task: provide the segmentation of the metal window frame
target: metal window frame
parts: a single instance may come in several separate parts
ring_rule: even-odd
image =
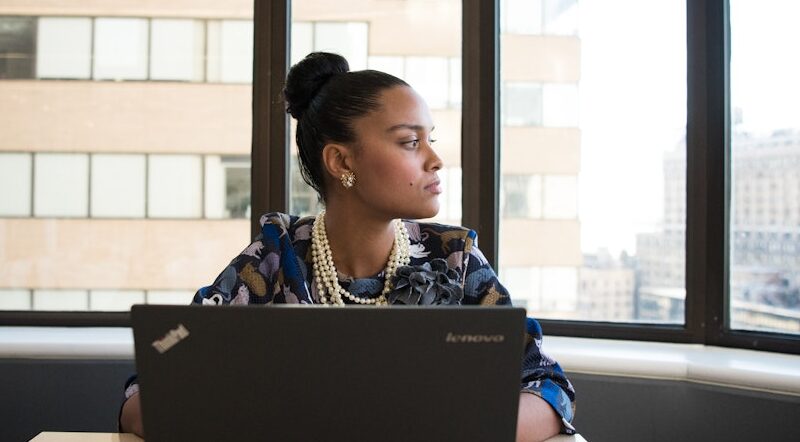
[[[687,195],[685,324],[671,325],[540,319],[546,334],[579,337],[691,343],[800,354],[800,335],[731,330],[728,301],[729,281],[731,163],[729,102],[730,98],[729,58],[730,54],[729,0],[687,0]],[[490,263],[497,268],[498,248],[500,152],[499,125],[500,95],[499,0],[462,0],[462,136],[463,224],[479,231],[482,250]],[[252,170],[265,172],[251,175],[252,203],[251,234],[258,234],[260,214],[270,211],[286,211],[288,207],[290,147],[288,118],[284,110],[281,94],[284,79],[289,67],[291,12],[291,0],[254,3],[254,39]],[[129,326],[129,314],[125,312],[0,312],[0,325],[77,326]]]

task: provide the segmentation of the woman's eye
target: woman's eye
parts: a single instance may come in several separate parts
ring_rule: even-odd
[[[412,148],[417,148],[419,145],[419,139],[416,139],[408,141],[402,143]]]

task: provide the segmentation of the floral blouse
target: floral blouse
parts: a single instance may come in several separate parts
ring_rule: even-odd
[[[315,217],[300,218],[281,213],[271,213],[261,216],[262,231],[249,246],[233,259],[212,284],[197,291],[192,303],[207,305],[244,304],[318,304],[319,298],[313,279],[311,251],[311,233]],[[469,229],[432,223],[405,221],[410,241],[410,266],[417,266],[438,258],[444,259],[450,269],[455,269],[463,289],[462,305],[510,305],[510,296],[477,246],[477,233]],[[536,320],[527,318],[527,340],[521,377],[521,391],[539,396],[551,405],[562,419],[562,432],[570,434],[575,433],[571,423],[574,415],[575,397],[574,389],[558,364],[542,352],[542,329]],[[357,279],[339,274],[340,285],[354,296],[369,298],[379,297],[384,286],[383,272],[371,277]],[[134,376],[126,384],[126,398],[139,389]]]

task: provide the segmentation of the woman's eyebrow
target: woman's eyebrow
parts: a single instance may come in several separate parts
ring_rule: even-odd
[[[386,132],[390,132],[401,129],[408,129],[416,131],[419,131],[427,129],[427,127],[421,125],[402,123],[390,127]],[[431,126],[429,131],[433,131],[435,128],[435,126]]]

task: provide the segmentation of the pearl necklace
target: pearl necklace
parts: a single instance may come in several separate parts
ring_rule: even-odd
[[[356,303],[364,304],[387,305],[386,296],[392,289],[391,279],[399,267],[406,265],[410,262],[410,243],[408,233],[402,220],[394,220],[395,240],[384,272],[385,280],[384,287],[380,296],[374,299],[357,297],[353,295],[339,285],[337,274],[326,232],[325,223],[325,211],[321,211],[317,216],[312,228],[312,248],[313,270],[321,305],[345,305],[342,296]]]

